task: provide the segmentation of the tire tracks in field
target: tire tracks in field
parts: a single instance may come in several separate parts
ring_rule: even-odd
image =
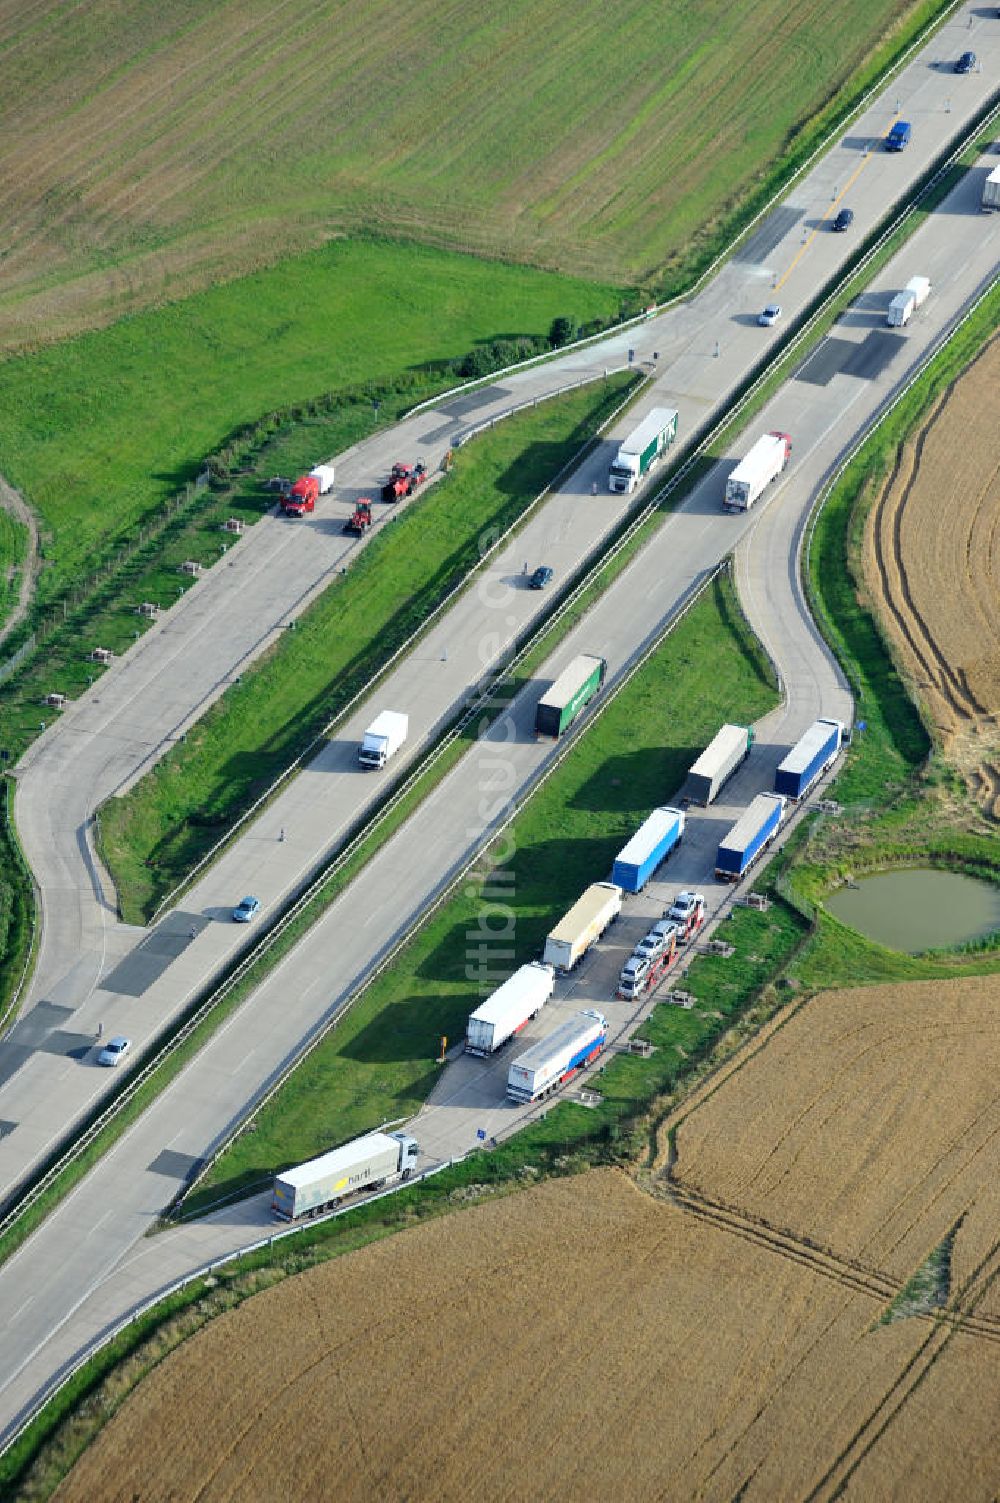
[[[36,517],[19,492],[0,475],[0,507],[9,512],[27,531],[27,547],[25,557],[20,569],[18,599],[9,616],[0,629],[1,645],[25,617],[31,603],[39,567],[40,549],[39,531]]]

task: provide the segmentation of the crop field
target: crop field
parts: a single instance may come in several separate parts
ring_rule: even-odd
[[[5,234],[0,299],[0,348],[14,349],[94,325],[254,269],[361,228],[622,283],[642,278],[715,227],[783,150],[802,146],[804,126],[849,81],[857,89],[907,25],[942,8],[928,0],[799,0],[793,8],[779,0],[725,7],[713,0],[688,3],[518,0],[499,8],[484,0],[442,5],[425,0],[357,6],[345,0],[225,0],[203,7],[186,0],[96,0],[84,7],[6,0],[0,7],[0,146]]]
[[[925,423],[901,449],[893,469],[869,513],[864,554],[865,580],[902,664],[940,740],[945,756],[965,775],[983,810],[1000,819],[1000,516],[1000,339],[995,338],[974,362],[942,395]]]
[[[428,1223],[288,1280],[216,1320],[156,1367],[81,1458],[58,1493],[60,1503],[159,1497],[215,1503],[244,1497],[302,1499],[317,1497],[333,1475],[338,1499],[580,1498],[745,1500],[826,1499],[846,1480],[850,1498],[991,1499],[999,1478],[1000,1416],[994,1403],[1000,1356],[998,1341],[919,1318],[881,1323],[892,1282],[860,1279],[816,1256],[790,1256],[767,1238],[734,1230],[667,1198],[645,1194],[621,1171],[607,1169],[562,1179]],[[942,1354],[916,1392],[921,1425],[911,1423],[906,1404],[883,1435],[877,1427],[907,1390],[910,1366],[923,1371],[929,1341]],[[894,1468],[901,1464],[908,1486],[897,1493]],[[939,1412],[931,1399],[938,1386],[948,1387]]]

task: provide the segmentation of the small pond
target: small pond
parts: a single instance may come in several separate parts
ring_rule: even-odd
[[[964,875],[929,869],[909,869],[885,872],[861,879],[855,887],[841,887],[826,900],[826,907],[835,918],[882,945],[911,954],[930,949],[958,946],[1000,929],[1000,886]]]

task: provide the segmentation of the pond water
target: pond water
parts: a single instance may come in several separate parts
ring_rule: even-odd
[[[956,873],[925,869],[893,870],[861,879],[856,887],[841,887],[826,900],[826,907],[835,918],[871,939],[890,948],[912,954],[929,949],[956,946],[1000,930],[1000,886]]]

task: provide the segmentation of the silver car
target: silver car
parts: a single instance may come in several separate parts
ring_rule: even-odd
[[[103,1047],[98,1056],[98,1064],[109,1067],[116,1067],[130,1048],[131,1042],[126,1036],[115,1036]]]

